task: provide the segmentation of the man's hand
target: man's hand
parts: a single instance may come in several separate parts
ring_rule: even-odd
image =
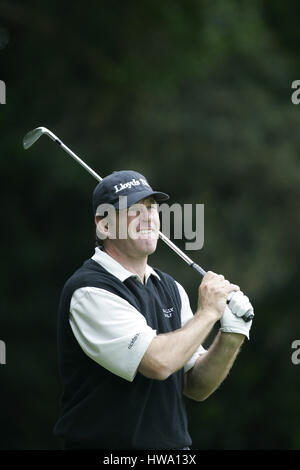
[[[204,277],[199,287],[198,304],[197,314],[203,314],[204,311],[212,313],[216,320],[216,321],[221,318],[225,309],[226,305],[226,301],[228,296],[230,292],[234,292],[239,291],[240,288],[236,285],[232,284],[227,280],[225,279],[223,275],[218,275],[210,271],[208,271]]]

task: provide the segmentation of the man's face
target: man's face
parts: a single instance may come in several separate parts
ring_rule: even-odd
[[[153,197],[148,197],[125,209],[113,212],[113,215],[107,218],[107,225],[108,229],[107,233],[108,243],[112,243],[118,250],[128,256],[136,258],[147,256],[153,253],[156,249],[160,224],[157,203]],[[97,216],[96,223],[97,225]]]
[[[128,209],[120,210],[117,219],[117,233],[119,233],[120,224],[124,223],[123,227],[127,227],[127,237],[124,239],[117,239],[118,246],[128,255],[135,257],[147,256],[153,253],[156,249],[160,224],[157,203],[153,197],[148,197],[131,206]]]

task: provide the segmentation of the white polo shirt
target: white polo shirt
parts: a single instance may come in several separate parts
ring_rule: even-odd
[[[74,292],[71,300],[69,321],[74,335],[82,349],[90,358],[113,373],[129,381],[133,381],[140,363],[146,351],[153,339],[158,333],[147,324],[145,317],[125,299],[104,289],[92,287],[83,287]],[[128,278],[133,276],[142,282],[138,276],[127,270],[120,264],[106,253],[97,248],[92,259],[100,264],[103,268],[123,282]],[[181,327],[193,316],[188,297],[183,287],[176,281],[181,299]],[[200,345],[198,349],[184,366],[185,373],[193,367],[199,356],[207,351]],[[145,275],[145,284],[151,275],[155,276],[160,279],[159,275],[147,264]],[[134,339],[134,355],[128,346]]]

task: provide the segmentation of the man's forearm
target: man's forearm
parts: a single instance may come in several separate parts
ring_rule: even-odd
[[[244,335],[232,333],[223,333],[219,332],[214,341],[207,352],[198,358],[193,368],[188,371],[185,375],[185,387],[184,391],[185,395],[195,400],[200,401],[205,399],[219,387],[228,374],[235,360],[241,346],[245,338]]]
[[[158,335],[154,338],[141,362],[138,370],[147,377],[162,380],[166,379],[170,375],[184,366],[207,336],[211,330],[216,320],[214,313],[207,311],[200,311],[181,328],[172,332]]]

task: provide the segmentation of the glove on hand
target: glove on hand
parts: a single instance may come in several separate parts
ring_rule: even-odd
[[[230,293],[229,298],[228,296],[229,304],[225,308],[222,318],[220,319],[221,325],[220,331],[224,332],[237,333],[245,335],[249,340],[249,333],[252,325],[252,321],[246,322],[242,319],[243,315],[250,309],[254,310],[248,298],[240,291]]]

